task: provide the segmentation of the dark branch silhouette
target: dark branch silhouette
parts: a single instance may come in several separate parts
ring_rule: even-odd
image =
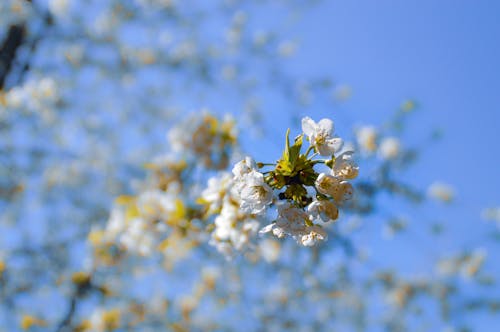
[[[24,25],[14,25],[9,28],[5,41],[2,45],[0,51],[0,89],[3,89],[5,84],[6,79],[13,65],[16,56],[16,52],[23,43],[25,41],[26,33]]]

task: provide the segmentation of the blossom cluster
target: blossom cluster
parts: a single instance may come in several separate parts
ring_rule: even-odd
[[[206,110],[201,110],[201,116],[192,117],[169,131],[168,136],[172,149],[172,153],[183,153],[188,150],[191,158],[196,159],[197,162],[202,162],[206,168],[222,170],[227,167],[229,160],[230,152],[227,148],[235,144],[237,133],[234,121],[230,116],[226,116],[222,121],[219,121]]]
[[[255,163],[249,156],[235,165],[233,169],[233,178],[235,190],[240,201],[240,210],[255,215],[265,215],[270,206],[276,206],[278,215],[275,221],[261,229],[260,233],[271,233],[280,238],[287,235],[292,237],[300,244],[306,246],[312,246],[319,241],[327,239],[327,233],[321,224],[336,220],[339,215],[339,207],[353,196],[353,188],[349,181],[358,176],[358,167],[354,161],[352,151],[348,151],[335,155],[340,151],[343,142],[341,138],[333,136],[334,128],[333,120],[323,119],[317,122],[306,116],[302,121],[302,127],[303,133],[296,138],[294,144],[290,147],[289,136],[287,131],[285,148],[282,158],[274,164]],[[309,148],[303,155],[301,151],[304,135],[309,143]],[[317,172],[313,167],[318,164],[326,165],[327,171]],[[258,169],[273,165],[274,169],[262,173]],[[317,159],[316,156],[327,157],[327,159]],[[308,155],[314,150],[313,156]]]
[[[145,167],[153,171],[151,177],[142,185],[138,194],[133,196],[125,195],[118,198],[105,228],[94,228],[89,237],[97,260],[111,265],[126,252],[143,256],[150,256],[159,250],[166,259],[170,259],[168,252],[171,247],[177,251],[187,243],[206,241],[228,258],[248,249],[258,249],[263,257],[275,257],[270,251],[276,246],[257,246],[258,233],[270,232],[279,238],[290,236],[303,246],[310,246],[327,239],[328,235],[322,224],[339,219],[339,208],[353,196],[353,187],[349,181],[358,175],[358,167],[354,161],[352,151],[338,153],[342,146],[342,139],[333,136],[333,121],[324,119],[317,123],[308,117],[302,120],[303,133],[290,145],[288,132],[283,155],[275,164],[256,163],[250,156],[236,163],[230,173],[223,168],[237,155],[236,130],[231,119],[220,120],[206,111],[173,128],[168,135],[171,152],[156,159]],[[206,189],[198,186],[200,170],[217,173],[208,179]],[[309,149],[304,153],[300,152],[304,136],[309,143]],[[278,213],[273,222],[263,227],[275,209]],[[270,166],[274,167],[266,172],[261,169]]]
[[[255,238],[260,226],[259,216],[250,214],[245,208],[240,209],[243,203],[238,194],[237,186],[230,173],[224,172],[218,176],[209,179],[207,188],[202,192],[199,202],[205,205],[207,218],[215,214],[215,217],[209,243],[228,258],[233,256],[236,252],[252,246],[252,239]]]
[[[28,114],[33,114],[41,117],[45,122],[49,123],[53,122],[56,115],[53,110],[61,100],[57,83],[54,79],[47,77],[43,77],[45,78],[30,80],[21,85],[16,86],[4,93],[2,92],[0,96],[1,104],[13,112],[18,111]],[[4,116],[0,112],[0,118]]]
[[[89,235],[89,240],[93,248],[96,261],[109,265],[114,263],[125,253],[143,256],[151,256],[156,252],[160,252],[166,260],[182,258],[181,251],[188,251],[199,238],[204,228],[199,222],[207,216],[199,204],[195,204],[195,199],[199,194],[199,189],[196,184],[196,175],[201,170],[218,170],[226,164],[235,147],[235,135],[234,120],[227,118],[220,120],[205,111],[201,116],[197,114],[168,132],[169,146],[173,149],[166,154],[158,156],[145,166],[151,173],[149,179],[140,185],[139,192],[135,195],[123,195],[117,198],[105,228],[94,228]],[[221,214],[219,218],[230,215],[229,204],[222,211],[214,205],[213,210]],[[205,191],[208,202],[216,203],[216,194],[210,194],[210,187]],[[223,187],[222,183],[215,183],[216,189]],[[170,253],[175,249],[175,254]]]

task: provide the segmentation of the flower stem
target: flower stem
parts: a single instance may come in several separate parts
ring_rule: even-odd
[[[311,144],[307,150],[305,154],[306,158],[307,158],[309,154],[314,148]]]

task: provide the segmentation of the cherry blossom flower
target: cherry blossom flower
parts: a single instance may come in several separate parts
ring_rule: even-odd
[[[263,174],[256,170],[255,162],[249,157],[247,157],[235,165],[232,171],[234,175],[235,188],[241,201],[241,208],[245,213],[258,214],[264,212],[265,208],[273,201],[273,189],[265,182]]]
[[[247,156],[244,160],[242,160],[236,164],[235,165],[232,170],[233,176],[234,174],[235,179],[239,180],[239,179],[243,178],[243,176],[251,172],[252,171],[256,170],[256,165],[254,161],[251,157]]]
[[[272,202],[273,198],[273,191],[271,187],[265,182],[262,174],[256,171],[251,171],[246,177],[240,192],[241,205],[240,206],[243,211],[254,214],[259,214],[263,212],[267,206]]]
[[[319,241],[326,240],[327,238],[327,232],[321,227],[317,225],[313,225],[313,226],[307,228],[308,233],[301,236],[299,242],[301,244],[304,246],[313,246]]]
[[[275,223],[270,224],[261,229],[259,233],[264,233],[271,232],[280,239],[286,235],[293,237],[297,242],[305,246],[312,246],[319,240],[324,240],[328,237],[326,231],[321,227],[317,225],[308,226],[309,216],[305,211],[296,207],[289,203],[283,203],[278,206],[278,217]]]
[[[336,158],[335,163],[332,170],[332,175],[338,178],[345,179],[353,179],[357,177],[359,172],[359,168],[357,164],[353,160],[353,151],[346,151]]]
[[[334,130],[334,124],[332,120],[326,119],[322,119],[317,123],[309,117],[304,117],[302,120],[302,129],[304,133],[310,141],[312,146],[314,146],[319,154],[323,156],[331,156],[342,147],[343,142],[341,138],[335,137],[331,137]]]
[[[353,188],[351,184],[336,177],[323,173],[321,173],[316,180],[315,185],[318,191],[323,194],[331,196],[338,203],[348,200],[352,197],[353,193]]]
[[[310,219],[315,220],[319,218],[324,222],[327,222],[338,219],[339,212],[337,206],[333,202],[326,200],[322,200],[320,201],[313,201],[307,206],[307,210],[310,216]]]

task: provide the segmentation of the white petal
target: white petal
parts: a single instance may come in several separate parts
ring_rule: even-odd
[[[343,140],[342,139],[338,137],[334,137],[327,140],[326,143],[332,150],[333,148],[335,152],[339,151],[342,147],[343,143]]]
[[[318,201],[312,201],[307,207],[307,211],[310,213],[317,213],[320,202]]]
[[[275,225],[274,223],[270,224],[269,224],[262,228],[259,232],[261,234],[267,233],[271,231]]]
[[[321,144],[323,145],[318,145],[317,148],[318,151],[321,156],[330,156],[334,154],[336,150],[327,144]]]
[[[317,225],[313,225],[315,226],[311,226],[311,231],[315,233],[321,240],[324,240],[328,238],[328,234],[325,229]]]
[[[311,236],[309,235],[305,235],[301,237],[300,241],[303,246],[307,246],[309,247],[314,245],[315,243],[314,238]]]
[[[257,169],[256,164],[252,157],[248,156],[246,156],[245,159],[245,164],[251,169]]]
[[[316,130],[317,125],[316,124],[312,119],[308,117],[304,117],[302,120],[302,130],[305,135],[309,137],[313,135]]]
[[[319,121],[318,126],[323,131],[325,131],[330,134],[333,133],[334,129],[334,124],[332,120],[326,118]]]

